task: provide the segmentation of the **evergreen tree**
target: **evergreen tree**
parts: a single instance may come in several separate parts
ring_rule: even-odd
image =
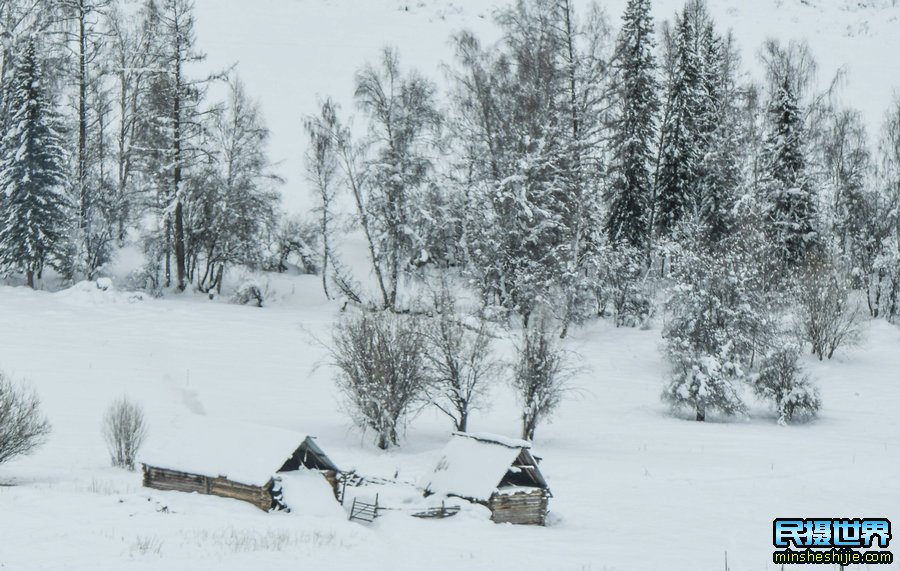
[[[712,242],[721,240],[735,231],[737,222],[734,210],[745,175],[742,169],[744,155],[750,154],[749,149],[743,147],[742,135],[747,126],[743,125],[740,104],[745,97],[736,85],[738,58],[731,36],[722,37],[716,36],[711,25],[706,28],[702,39],[704,58],[707,63],[704,77],[705,91],[708,95],[709,109],[704,115],[704,131],[707,139],[698,191],[697,207],[699,211],[699,218]]]
[[[615,63],[617,77],[616,102],[617,108],[612,145],[611,185],[606,230],[611,242],[616,243],[622,241],[632,246],[642,247],[648,244],[652,187],[650,165],[653,154],[652,143],[656,134],[656,115],[659,105],[657,97],[656,63],[653,51],[655,45],[654,32],[649,0],[629,0],[624,17],[624,23],[618,39]]]
[[[769,131],[764,152],[767,166],[767,179],[764,183],[765,196],[768,202],[770,232],[771,238],[783,261],[789,266],[796,266],[804,261],[816,245],[818,239],[815,228],[817,211],[815,194],[812,182],[807,173],[807,161],[804,152],[804,122],[795,85],[786,73],[775,85],[768,111]]]
[[[676,282],[666,306],[671,315],[663,333],[666,343],[666,354],[671,366],[671,376],[663,392],[663,398],[674,408],[685,408],[693,411],[697,421],[704,421],[711,410],[733,415],[746,410],[737,386],[748,379],[754,355],[769,343],[767,298],[765,294],[763,266],[756,259],[753,242],[736,237],[711,249],[701,227],[684,223],[685,236],[681,236],[676,252],[673,278]]]
[[[674,36],[671,40],[671,53],[667,59],[667,94],[663,113],[664,119],[660,129],[659,162],[656,180],[654,223],[659,234],[667,235],[687,213],[692,211],[696,201],[705,148],[707,144],[704,129],[707,120],[710,94],[706,92],[704,83],[708,62],[703,59],[704,54],[701,50],[701,39],[706,18],[701,3],[693,1],[686,5],[683,13],[676,17]]]
[[[34,287],[35,276],[39,277],[45,264],[55,262],[63,248],[67,230],[68,202],[64,189],[67,182],[66,157],[61,118],[56,109],[52,94],[45,84],[42,65],[34,39],[28,39],[24,44],[6,95],[6,101],[9,114],[6,130],[0,148],[0,236],[0,262],[6,269],[24,272],[28,287]]]
[[[656,177],[655,229],[659,235],[669,234],[686,215],[696,216],[713,240],[720,238],[732,227],[730,211],[740,179],[737,157],[740,151],[737,140],[738,122],[734,76],[737,57],[729,40],[718,35],[703,0],[690,0],[676,20],[674,28],[667,41],[666,74],[666,97],[660,135],[658,166]]]

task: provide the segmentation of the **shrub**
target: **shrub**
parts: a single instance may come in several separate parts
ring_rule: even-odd
[[[801,338],[810,344],[812,352],[821,360],[825,357],[831,359],[835,351],[841,346],[852,345],[859,341],[860,333],[860,305],[850,300],[850,289],[841,276],[827,264],[817,264],[804,271],[800,277],[796,297],[797,302],[796,325]]]
[[[237,289],[232,297],[232,303],[242,305],[253,304],[257,307],[263,307],[265,300],[265,296],[262,289],[255,280],[248,280],[241,284]]]
[[[398,444],[398,427],[415,404],[424,401],[428,382],[424,354],[424,337],[414,320],[387,312],[367,313],[345,318],[335,326],[331,350],[332,360],[339,373],[337,379],[338,387],[345,397],[352,420],[359,428],[375,430],[377,447],[385,449]]]
[[[803,372],[799,359],[800,348],[789,346],[776,350],[765,359],[761,365],[759,374],[751,381],[756,395],[773,403],[779,415],[779,424],[785,424],[797,419],[808,419],[814,417],[820,408],[821,402],[818,392],[807,375]]]
[[[50,425],[40,412],[40,400],[34,391],[25,387],[12,383],[4,374],[0,372],[0,464],[14,457],[31,453],[44,442],[50,431]]]
[[[110,404],[104,417],[102,430],[113,466],[133,470],[137,453],[145,440],[147,431],[142,408],[123,397]]]

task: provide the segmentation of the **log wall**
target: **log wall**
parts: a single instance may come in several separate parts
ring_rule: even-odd
[[[214,478],[143,465],[143,485],[150,488],[170,491],[193,492],[236,499],[250,503],[265,511],[271,510],[273,502],[271,481],[262,487],[247,485],[231,481],[225,478]]]
[[[548,497],[542,489],[537,489],[529,492],[524,491],[512,494],[506,494],[495,492],[488,501],[488,506],[492,514],[491,520],[497,523],[508,523],[524,525],[544,525],[548,509]]]

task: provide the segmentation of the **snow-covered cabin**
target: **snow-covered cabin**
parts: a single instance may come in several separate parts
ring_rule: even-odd
[[[287,504],[284,497],[308,498],[311,490],[282,490],[283,485],[311,487],[316,489],[311,493],[330,494],[332,499],[336,498],[338,468],[317,444],[313,437],[285,430],[246,423],[226,422],[199,417],[180,420],[172,426],[169,436],[140,456],[143,472],[143,485],[150,488],[215,495],[246,501],[264,510],[289,508],[302,511],[304,506]],[[321,477],[287,477],[289,473],[301,472],[319,473]]]
[[[420,483],[426,494],[440,494],[459,497],[487,506],[491,510],[493,522],[538,525],[544,525],[551,495],[549,488],[538,466],[538,460],[531,452],[531,446],[528,442],[485,433],[467,433],[455,432],[445,448],[433,472],[426,475]]]

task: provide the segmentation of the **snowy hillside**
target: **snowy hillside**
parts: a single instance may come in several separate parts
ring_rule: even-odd
[[[333,96],[347,112],[355,110],[352,101],[354,73],[386,44],[399,48],[402,65],[417,68],[434,81],[443,83],[442,64],[451,63],[449,36],[462,29],[470,29],[488,40],[499,34],[491,20],[492,11],[509,3],[502,0],[257,0],[251,6],[241,0],[196,0],[199,45],[208,53],[208,68],[218,70],[238,63],[237,69],[253,95],[261,101],[263,113],[272,131],[271,154],[287,182],[283,189],[287,207],[303,211],[309,200],[303,167],[306,138],[302,129],[302,116],[315,113],[317,100]],[[840,99],[863,112],[871,134],[877,134],[895,92],[900,90],[900,59],[882,55],[900,52],[900,5],[890,0],[863,2],[847,0],[714,0],[708,5],[721,30],[732,29],[742,54],[745,69],[759,75],[758,51],[767,38],[807,40],[819,64],[819,84],[826,85],[840,68],[847,72]],[[683,4],[680,0],[657,0],[652,3],[657,24],[672,17]],[[625,0],[599,2],[616,28],[620,25]]]
[[[566,402],[555,422],[542,428],[535,446],[552,491],[550,527],[540,528],[491,524],[484,512],[472,509],[447,520],[419,520],[402,511],[410,495],[387,501],[395,510],[368,527],[336,517],[265,513],[235,500],[142,489],[139,474],[109,468],[99,428],[106,403],[125,393],[145,405],[152,437],[164,434],[174,419],[198,415],[254,422],[311,434],[339,466],[369,475],[416,482],[432,468],[451,431],[446,419],[426,411],[409,426],[409,438],[397,452],[377,452],[341,416],[324,353],[314,339],[326,338],[339,307],[321,302],[313,282],[300,279],[296,290],[311,292],[264,310],[190,300],[136,301],[126,294],[81,288],[54,294],[0,288],[0,311],[6,325],[0,331],[4,366],[9,373],[35,383],[55,430],[48,444],[35,455],[0,466],[0,568],[19,571],[73,569],[286,569],[298,566],[378,570],[623,570],[722,569],[726,550],[731,569],[763,570],[771,567],[772,518],[794,514],[891,515],[900,512],[900,481],[889,476],[900,468],[900,393],[890,388],[900,366],[900,329],[877,320],[866,330],[866,345],[826,365],[810,362],[826,403],[820,419],[811,425],[781,427],[761,408],[752,422],[695,423],[669,417],[658,398],[663,367],[658,356],[659,330],[614,329],[603,323],[579,331],[570,345],[583,356],[584,371],[577,379],[579,396]],[[516,435],[518,416],[508,388],[495,388],[493,409],[472,418],[473,430]]]

